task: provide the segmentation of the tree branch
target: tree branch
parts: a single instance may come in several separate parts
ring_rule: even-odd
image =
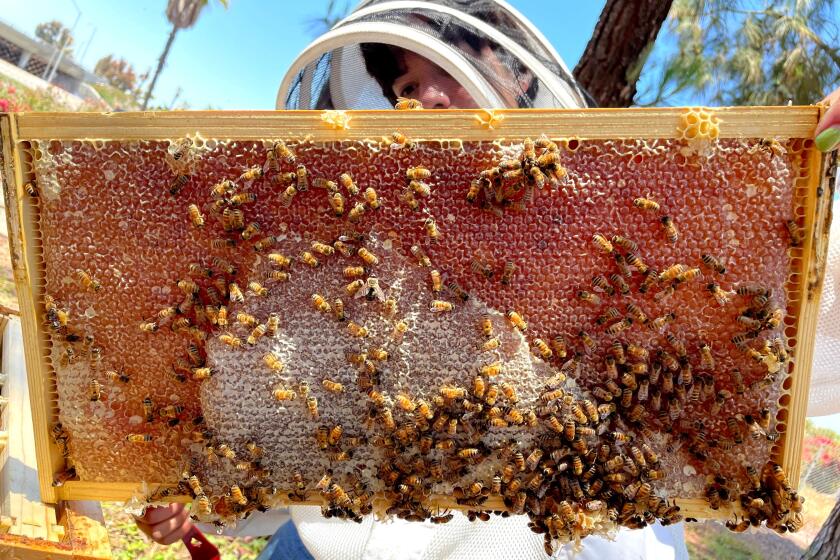
[[[638,72],[631,72],[642,64],[645,53],[654,42],[671,6],[672,0],[607,0],[591,38],[574,72],[574,76],[603,107],[626,107],[631,105],[635,96]]]

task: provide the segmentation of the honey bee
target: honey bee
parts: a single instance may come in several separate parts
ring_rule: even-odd
[[[350,320],[347,325],[347,329],[350,334],[355,337],[360,338],[364,338],[369,334],[369,330],[365,327],[358,324]]]
[[[209,378],[213,374],[213,370],[209,367],[202,367],[200,368],[194,368],[190,371],[192,371],[192,378],[195,380],[203,380]]]
[[[712,293],[716,301],[720,306],[724,306],[728,304],[730,300],[730,293],[723,290],[718,284],[712,282],[707,285],[707,290]]]
[[[592,352],[596,345],[595,341],[586,331],[580,330],[578,336],[581,340],[584,345],[585,351],[588,353]]]
[[[379,262],[379,258],[377,257],[366,248],[363,247],[358,250],[358,254],[361,259],[369,266],[376,266]]]
[[[100,282],[93,278],[87,271],[80,269],[76,269],[75,274],[78,281],[83,288],[94,291],[98,291],[102,288]]]
[[[480,320],[479,323],[480,330],[485,337],[489,338],[493,336],[493,324],[490,315],[484,314]]]
[[[94,379],[89,382],[88,387],[88,394],[89,400],[94,401],[99,401],[101,397],[101,387],[100,382]]]
[[[613,336],[617,335],[626,330],[632,326],[632,319],[628,318],[625,318],[617,322],[610,325],[605,329],[605,333],[609,335]]]
[[[191,222],[194,227],[200,228],[204,226],[205,220],[204,216],[199,209],[197,205],[191,203],[188,207],[188,211]]]
[[[348,213],[348,220],[352,223],[357,223],[363,216],[366,210],[366,207],[364,203],[358,202],[352,207]]]
[[[494,274],[493,270],[490,264],[479,255],[475,255],[471,261],[470,265],[471,269],[474,273],[479,274],[483,276],[488,279],[492,278]]]
[[[772,312],[770,316],[766,321],[766,327],[770,329],[775,329],[779,327],[785,315],[785,310],[780,308],[775,308]]]
[[[552,350],[556,354],[558,358],[565,358],[568,353],[568,349],[566,341],[564,336],[558,335],[553,338],[550,342]]]
[[[607,254],[613,254],[614,250],[612,243],[608,239],[602,235],[595,233],[592,238],[593,243],[603,252]]]
[[[440,233],[436,223],[433,218],[430,217],[425,220],[424,225],[427,235],[431,241],[438,241],[440,237]]]
[[[577,297],[581,300],[595,306],[600,305],[601,301],[599,296],[591,292],[584,290],[579,290],[577,293]]]
[[[238,312],[236,316],[236,322],[247,327],[252,327],[258,323],[257,319],[252,315],[242,312]]]
[[[700,268],[690,268],[680,273],[674,280],[675,284],[678,284],[698,278],[701,274]]]
[[[547,179],[546,175],[540,168],[536,166],[532,166],[528,171],[530,179],[535,188],[540,189],[544,189]]]
[[[294,165],[296,162],[296,156],[292,150],[288,148],[282,140],[278,140],[272,145],[271,152],[277,160],[281,160],[290,165]]]
[[[416,99],[412,99],[403,97],[398,97],[394,108],[397,110],[419,110],[423,108],[422,103]]]
[[[385,295],[379,283],[378,277],[370,276],[364,281],[364,291],[361,291],[355,294],[356,299],[363,296],[369,301],[377,300],[380,301],[385,301]]]
[[[735,320],[739,323],[751,330],[760,330],[763,324],[760,320],[749,317],[745,315],[741,315]]]
[[[319,311],[323,313],[329,313],[331,310],[331,306],[323,296],[316,293],[311,296],[311,300],[314,307]]]
[[[299,258],[301,262],[313,268],[319,267],[320,263],[316,257],[309,252],[305,251],[300,254]]]
[[[267,328],[264,324],[257,324],[253,329],[248,337],[247,336],[246,342],[250,345],[255,345],[259,339],[265,335]]]
[[[508,319],[512,326],[521,332],[525,332],[527,329],[527,324],[519,314],[519,313],[514,310],[508,310],[506,315]]]
[[[230,192],[231,192],[236,188],[230,180],[226,179],[212,186],[210,194],[213,199],[219,199],[225,196]]]
[[[480,369],[481,374],[488,377],[492,377],[500,374],[502,370],[502,363],[497,361],[483,366]]]
[[[244,302],[244,296],[240,289],[236,283],[230,283],[228,286],[229,301],[232,303],[240,303]]]
[[[610,285],[608,281],[604,275],[598,275],[593,278],[591,283],[593,287],[601,290],[609,295],[613,295],[615,292],[614,288]]]
[[[674,224],[672,219],[668,216],[663,216],[660,220],[664,229],[665,235],[668,242],[672,243],[676,243],[678,236],[678,232]]]
[[[175,178],[170,185],[169,191],[172,196],[178,195],[189,179],[189,175],[179,174]]]
[[[658,273],[652,269],[648,269],[648,270],[642,283],[639,288],[639,293],[646,293],[650,288],[654,284],[658,281]]]
[[[240,176],[239,179],[242,181],[252,181],[260,178],[263,176],[263,172],[262,168],[258,166],[254,166],[245,170]]]
[[[274,398],[278,401],[289,401],[297,399],[297,394],[293,390],[278,388],[273,391]]]
[[[248,285],[248,289],[257,296],[264,297],[268,295],[268,290],[259,283],[255,281],[251,281]]]
[[[641,324],[645,324],[649,321],[646,315],[635,303],[630,302],[625,305],[627,313],[631,315],[633,319]]]
[[[804,235],[801,229],[795,220],[787,220],[785,223],[790,239],[790,247],[797,247],[801,246],[804,240]]]
[[[432,291],[435,293],[441,293],[443,286],[440,272],[434,269],[430,271],[430,275],[432,287]]]
[[[431,192],[430,186],[426,183],[422,181],[412,180],[409,184],[409,189],[414,192],[417,196],[426,197],[430,196]]]
[[[31,182],[28,182],[24,185],[24,189],[27,194],[31,197],[37,197],[38,195],[37,187]]]
[[[630,287],[621,275],[614,273],[610,275],[610,279],[617,288],[621,294],[626,295],[630,293]]]
[[[220,306],[218,310],[217,319],[217,324],[222,327],[226,327],[228,323],[228,317],[227,310],[226,306]]]
[[[405,147],[409,149],[414,149],[417,144],[411,141],[402,133],[398,131],[394,131],[390,137],[386,136],[383,136],[383,140],[386,145],[392,147],[392,148],[396,145],[401,147]]]
[[[625,260],[627,264],[637,269],[640,273],[645,274],[648,272],[649,268],[635,253],[630,252],[625,256]]]
[[[241,192],[233,195],[229,200],[230,204],[237,206],[239,205],[252,203],[256,201],[256,194],[249,192]]]
[[[242,345],[242,339],[233,335],[229,333],[223,333],[219,335],[219,340],[220,340],[227,345],[233,348],[240,348]]]
[[[419,209],[419,203],[410,189],[406,189],[400,196],[400,200],[408,206],[411,210],[416,211]]]
[[[706,342],[702,342],[699,349],[701,354],[701,368],[706,369],[713,370],[715,366],[715,361],[711,351],[710,347]]]
[[[482,183],[480,179],[475,179],[471,181],[469,190],[468,191],[466,197],[467,202],[471,204],[475,202],[482,188]]]
[[[289,185],[283,192],[281,196],[281,205],[286,208],[290,207],[292,203],[294,198],[298,194],[298,190],[294,185]]]
[[[667,286],[659,291],[654,295],[654,300],[659,303],[664,301],[674,294],[675,290],[673,285]]]
[[[655,201],[648,198],[640,197],[634,199],[633,203],[635,207],[643,210],[658,211],[660,210],[660,205]]]
[[[344,214],[345,206],[345,199],[343,195],[339,192],[333,192],[328,198],[330,206],[335,216],[338,217],[342,216]]]
[[[151,434],[128,434],[124,440],[130,443],[146,443],[151,442],[153,438]]]
[[[532,344],[534,348],[538,351],[543,360],[547,361],[551,359],[553,355],[553,351],[546,342],[539,338],[535,338]]]
[[[452,303],[447,301],[439,300],[433,300],[430,305],[430,311],[436,313],[447,312],[451,312],[454,307]]]
[[[406,172],[406,177],[410,180],[415,180],[419,181],[427,179],[431,176],[431,171],[424,167],[420,166],[414,167],[409,167]]]
[[[408,329],[409,329],[408,324],[404,321],[400,321],[395,325],[391,335],[391,340],[396,343],[400,343]]]
[[[458,284],[453,281],[447,284],[448,289],[452,294],[463,302],[468,301],[469,297],[469,293],[465,290]]]
[[[273,371],[277,373],[282,372],[285,367],[285,365],[274,352],[267,352],[263,357],[263,362]]]
[[[366,202],[369,207],[374,210],[380,208],[381,204],[378,197],[377,193],[371,186],[365,189],[363,194]]]

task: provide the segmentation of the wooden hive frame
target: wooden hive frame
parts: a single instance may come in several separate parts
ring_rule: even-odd
[[[53,475],[65,466],[59,450],[48,435],[49,425],[57,418],[55,381],[50,377],[46,336],[40,329],[43,311],[38,303],[43,286],[43,273],[37,235],[35,209],[23,186],[34,177],[27,153],[28,142],[35,139],[164,140],[197,133],[206,138],[254,139],[307,137],[316,142],[378,138],[398,129],[415,140],[457,138],[464,141],[518,140],[541,132],[551,137],[572,137],[594,140],[632,138],[679,138],[678,124],[686,109],[661,109],[527,110],[505,111],[466,110],[406,112],[382,111],[348,112],[349,128],[328,127],[319,111],[277,112],[194,112],[97,114],[49,113],[0,115],[3,150],[3,173],[10,188],[6,194],[12,259],[24,330],[41,491],[44,501],[87,499],[106,501],[126,500],[149,488],[137,483],[71,481],[58,488],[51,486]],[[798,481],[812,357],[827,246],[835,160],[820,156],[811,146],[808,159],[808,184],[798,188],[794,198],[803,206],[806,238],[801,248],[793,250],[788,297],[794,312],[786,332],[798,340],[797,360],[782,391],[780,420],[786,425],[775,460],[783,466],[794,486]],[[823,109],[817,106],[802,107],[721,108],[712,110],[720,120],[720,138],[812,138]],[[732,516],[730,505],[713,512],[702,498],[677,500],[685,516],[699,518]],[[451,499],[436,497],[438,506],[457,507]],[[320,503],[318,496],[312,495],[311,503]],[[487,502],[489,509],[497,506],[492,499]]]

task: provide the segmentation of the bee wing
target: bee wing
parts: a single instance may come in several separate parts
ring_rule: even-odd
[[[385,295],[382,289],[378,283],[375,283],[371,288],[373,292],[376,299],[381,302],[385,301]]]

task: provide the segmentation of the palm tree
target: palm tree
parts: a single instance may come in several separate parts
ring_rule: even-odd
[[[181,29],[186,29],[192,27],[196,22],[202,9],[208,4],[209,0],[169,0],[166,11],[167,18],[172,25],[172,29],[159,60],[151,82],[145,94],[141,109],[146,109],[160,73],[164,66],[176,34]],[[218,0],[226,9],[228,5],[228,0]]]

